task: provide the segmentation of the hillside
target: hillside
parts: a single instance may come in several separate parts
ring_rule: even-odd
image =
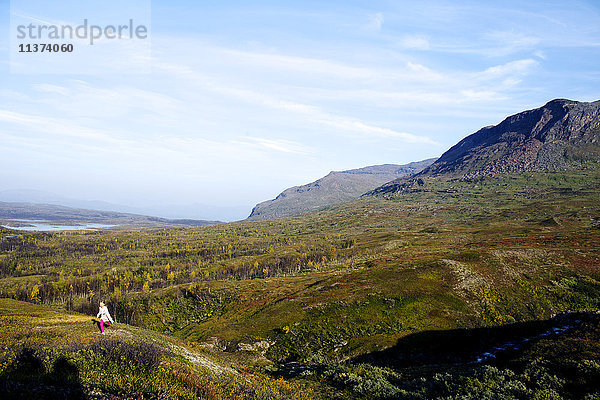
[[[196,227],[212,225],[220,222],[216,221],[193,220],[187,219],[170,219],[126,213],[85,209],[46,204],[0,202],[0,225],[16,227],[25,227],[31,225],[26,221],[18,221],[23,220],[46,221],[56,225],[62,225],[73,226],[91,224],[111,225],[118,229],[130,229],[147,228],[151,229],[185,227]]]
[[[0,299],[0,396],[4,399],[188,399],[266,399],[310,399],[316,397],[311,389],[284,381],[273,379],[257,372],[251,373],[241,370],[235,361],[201,348],[194,348],[179,340],[117,322],[106,330],[106,336],[100,334],[91,316],[57,310],[7,299]]]
[[[413,175],[432,163],[436,159],[430,159],[403,165],[385,164],[344,171],[333,171],[324,177],[308,184],[294,187],[285,190],[274,199],[260,203],[253,208],[248,220],[262,220],[279,218],[296,215],[318,210],[328,206],[337,204],[357,198],[366,192],[375,188],[384,183],[400,177]]]
[[[511,173],[557,171],[573,168],[578,169],[598,164],[600,160],[600,101],[587,103],[561,99],[556,99],[537,109],[522,112],[508,117],[498,125],[486,127],[468,136],[452,147],[431,165],[410,179],[398,179],[373,190],[370,194],[377,195],[390,195],[418,188],[431,177],[444,176],[465,179]]]

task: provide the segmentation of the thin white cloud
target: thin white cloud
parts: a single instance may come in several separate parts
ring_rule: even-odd
[[[403,132],[398,132],[389,128],[385,128],[363,122],[354,118],[335,114],[324,111],[317,107],[310,105],[289,101],[282,100],[260,93],[248,90],[230,88],[219,86],[213,86],[212,88],[217,91],[228,94],[253,104],[259,104],[271,108],[283,110],[303,115],[307,121],[314,122],[331,127],[333,127],[341,131],[357,133],[367,136],[382,137],[391,137],[399,139],[408,143],[416,143],[439,144],[427,137],[415,135]]]
[[[213,52],[221,57],[226,56],[240,64],[245,65],[252,65],[267,68],[273,70],[290,70],[305,73],[334,76],[334,77],[352,79],[363,78],[371,78],[378,75],[373,69],[346,65],[342,63],[324,59],[311,58],[259,52],[253,52],[223,48],[210,47],[205,50]]]
[[[370,14],[368,18],[369,21],[367,27],[369,30],[380,31],[384,22],[384,17],[383,13],[379,12],[378,13]]]
[[[274,150],[279,152],[302,155],[310,154],[315,152],[315,150],[309,147],[297,142],[285,140],[278,140],[256,137],[246,136],[239,140],[230,141],[236,144],[248,145],[259,148],[265,148],[270,150]]]
[[[316,106],[293,101],[285,100],[263,93],[248,89],[235,88],[222,84],[214,79],[208,79],[190,69],[184,68],[187,79],[203,87],[218,93],[226,95],[250,104],[286,111],[303,116],[306,121],[336,128],[339,134],[346,132],[358,133],[365,136],[382,137],[393,137],[408,143],[416,143],[439,144],[426,136],[420,136],[404,132],[399,132],[389,128],[379,126],[361,121],[355,118],[328,112]],[[167,66],[166,71],[177,71],[181,73],[181,69]],[[156,64],[159,68],[164,68],[164,64]]]
[[[236,65],[241,68],[240,72],[245,76],[254,77],[258,75],[263,79],[271,77],[284,78],[288,81],[293,82],[297,80],[312,82],[319,82],[318,85],[327,85],[332,82],[371,85],[382,81],[409,82],[427,80],[431,78],[430,70],[417,70],[409,67],[418,64],[405,57],[395,53],[393,57],[402,62],[390,64],[390,54],[386,54],[381,63],[354,61],[342,61],[334,58],[320,58],[305,56],[285,54],[263,50],[253,51],[215,46],[191,40],[185,42],[185,48],[194,48],[199,53],[203,54],[207,61],[194,67],[190,66],[187,56],[179,65],[166,60],[163,54],[157,56],[151,64],[158,70],[169,70],[174,74],[195,74],[199,69],[208,70],[207,64],[221,68],[225,67],[227,71],[236,70]],[[180,39],[174,38],[170,41],[180,42]],[[319,79],[328,79],[328,81],[319,81]]]
[[[62,22],[50,22],[49,20],[26,14],[19,12],[11,12],[11,15],[25,19],[33,21],[38,22],[44,25],[63,25],[66,23]]]
[[[541,42],[541,38],[522,33],[511,31],[493,31],[485,34],[483,39],[494,43],[506,53],[511,53],[525,49],[532,49]]]
[[[0,122],[11,124],[25,128],[24,130],[12,130],[5,127],[0,133],[0,139],[4,144],[13,143],[22,149],[27,148],[37,151],[53,149],[55,153],[78,154],[79,157],[106,155],[113,158],[128,159],[134,164],[169,162],[172,168],[176,165],[195,171],[213,164],[217,164],[228,157],[243,163],[260,155],[257,151],[273,151],[291,154],[306,155],[313,154],[315,150],[298,142],[254,137],[244,137],[245,140],[226,140],[222,141],[206,139],[201,137],[182,137],[174,135],[150,136],[144,139],[129,137],[123,132],[105,132],[62,119],[19,113],[7,110],[0,110]]]
[[[59,94],[63,96],[68,96],[71,92],[67,87],[51,84],[42,83],[40,84],[36,84],[32,85],[34,89],[40,92],[51,93]]]
[[[531,69],[539,64],[538,61],[531,59],[523,59],[509,62],[505,64],[492,67],[486,69],[481,75],[487,78],[496,78],[508,75],[515,74],[524,74],[530,71]]]
[[[441,81],[446,79],[442,74],[435,71],[421,64],[409,62],[407,65],[407,69],[411,72],[411,76],[412,76],[414,80],[417,76],[420,82],[429,81],[429,82],[436,81]]]
[[[31,128],[39,132],[45,132],[49,134],[54,134],[64,136],[76,137],[86,139],[92,139],[112,142],[114,139],[98,130],[92,129],[79,125],[68,120],[20,113],[7,110],[0,110],[0,121],[11,123]]]
[[[98,121],[105,119],[98,116],[110,116],[111,118],[104,121],[110,121],[117,116],[128,115],[132,118],[144,117],[148,114],[155,115],[158,110],[166,114],[183,107],[184,103],[170,95],[153,90],[142,89],[131,85],[119,85],[111,87],[98,87],[86,82],[75,80],[63,85],[49,84],[45,83],[33,84],[32,88],[41,94],[35,99],[38,103],[43,104],[46,109],[62,110],[73,118],[90,118]]]
[[[439,143],[434,141],[427,137],[419,136],[404,132],[400,132],[390,129],[371,125],[355,120],[347,118],[329,115],[327,115],[318,121],[329,126],[343,130],[355,132],[367,136],[371,136],[393,138],[399,139],[406,143],[421,143],[435,145],[440,145]]]
[[[428,37],[424,35],[418,35],[407,35],[401,38],[398,43],[400,47],[405,49],[424,50],[429,50],[431,46],[430,45],[430,41]]]

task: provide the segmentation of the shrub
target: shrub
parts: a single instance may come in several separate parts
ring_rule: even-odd
[[[559,393],[552,389],[543,389],[535,392],[532,399],[535,400],[562,400],[563,398],[561,397]]]
[[[129,365],[147,370],[155,367],[159,365],[164,356],[163,350],[155,344],[142,342],[128,342],[111,339],[96,340],[96,342],[89,346],[89,349],[101,357],[102,360],[107,364],[111,362],[120,365]]]

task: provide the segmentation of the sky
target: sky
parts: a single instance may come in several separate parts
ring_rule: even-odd
[[[402,164],[439,156],[459,140],[485,126],[496,124],[507,116],[542,105],[556,97],[589,102],[600,99],[600,2],[596,1],[284,1],[140,1],[112,15],[77,15],[64,3],[50,2],[26,12],[35,2],[26,0],[0,1],[0,132],[0,193],[35,190],[65,198],[107,202],[120,207],[162,216],[233,220],[245,218],[256,203],[273,198],[287,187],[308,183],[330,172],[386,163]],[[16,20],[80,23],[83,17],[110,22],[116,18],[145,17],[150,31],[147,40],[129,41],[113,52],[108,45],[80,46],[69,62],[45,71],[60,54],[17,55],[13,25]],[[92,60],[96,70],[84,70],[83,64]]]

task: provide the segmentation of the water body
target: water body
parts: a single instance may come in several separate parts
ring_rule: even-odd
[[[496,358],[500,354],[507,351],[513,351],[522,349],[526,344],[548,337],[558,335],[576,327],[582,323],[580,319],[560,326],[551,328],[540,334],[524,338],[520,340],[503,343],[502,345],[491,348],[491,349],[476,356],[474,361],[470,364],[476,364],[490,361]]]
[[[44,220],[13,219],[10,219],[11,225],[0,225],[5,228],[22,231],[60,231],[83,230],[94,230],[111,228],[119,225],[112,225],[92,223],[86,223],[78,225],[67,225],[59,224]],[[12,224],[14,220],[14,226],[11,226]]]

